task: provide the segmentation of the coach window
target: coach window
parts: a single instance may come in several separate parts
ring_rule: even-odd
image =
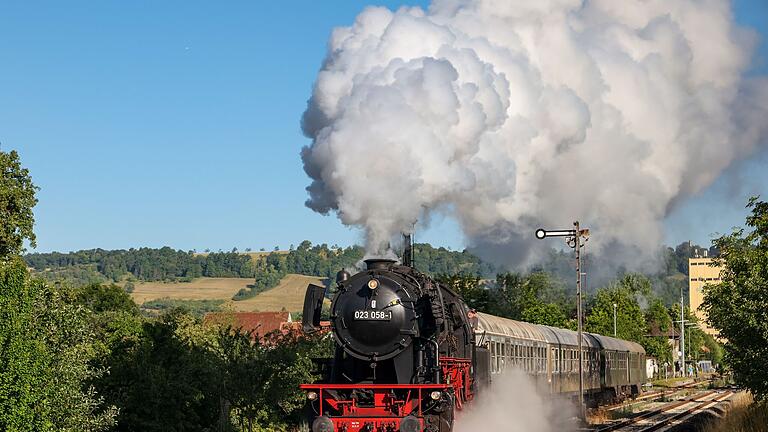
[[[536,349],[536,354],[537,352],[536,359],[536,369],[538,373],[542,373],[542,357],[541,348],[537,346]]]
[[[491,342],[489,347],[490,351],[491,361],[491,371],[494,372],[496,371],[495,366],[496,357],[495,350],[495,342]]]
[[[500,341],[497,344],[497,367],[499,372],[503,372],[504,367],[503,350],[503,345]]]
[[[489,347],[490,351],[491,361],[491,370],[492,372],[496,372],[496,353],[495,342],[491,342]]]
[[[541,367],[541,357],[542,359],[541,353],[541,349],[537,346],[534,348],[536,353],[535,358],[535,369],[537,373],[540,373],[542,368]]]
[[[534,360],[534,354],[531,346],[530,345],[526,347],[527,368],[528,372],[533,372],[534,370],[533,364]]]

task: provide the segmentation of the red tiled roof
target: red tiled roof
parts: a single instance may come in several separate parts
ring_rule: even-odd
[[[253,331],[254,336],[259,335],[263,336],[271,332],[279,330],[283,331],[291,329],[290,312],[234,312],[228,313],[224,313],[210,313],[205,315],[204,322],[207,325],[213,324],[217,325],[230,326],[234,329],[238,329],[244,331]]]

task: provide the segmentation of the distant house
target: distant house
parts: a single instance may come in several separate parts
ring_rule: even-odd
[[[228,326],[236,330],[240,330],[246,332],[252,332],[254,339],[276,331],[286,334],[298,332],[301,332],[301,323],[293,321],[290,312],[219,312],[215,313],[209,313],[204,316],[204,325],[211,325]]]

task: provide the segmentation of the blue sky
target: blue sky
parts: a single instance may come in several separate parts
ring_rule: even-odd
[[[38,251],[170,245],[182,249],[271,248],[307,240],[345,245],[359,241],[359,232],[343,227],[334,216],[323,217],[304,207],[306,179],[298,154],[309,141],[300,133],[299,122],[332,27],[349,25],[367,2],[226,2],[168,1],[99,2],[71,1],[63,2],[0,2],[0,142],[4,151],[17,149],[40,189],[37,213]],[[709,190],[674,211],[667,222],[669,243],[690,239],[701,242],[743,221],[745,197],[758,192],[768,196],[768,156],[762,155],[731,170]],[[768,37],[768,0],[736,0],[737,19]],[[459,249],[463,238],[451,221],[437,219],[430,230],[418,234],[419,239]],[[755,73],[768,72],[768,50],[762,42]],[[404,4],[425,6],[425,1],[390,1],[375,2],[393,8]]]

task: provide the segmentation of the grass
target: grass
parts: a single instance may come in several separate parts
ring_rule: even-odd
[[[751,396],[746,393],[741,393],[733,398],[733,402],[732,409],[725,418],[711,422],[704,430],[706,432],[768,432],[768,405],[755,403],[752,400]]]
[[[190,282],[165,283],[161,282],[136,282],[132,297],[137,304],[141,305],[148,301],[161,299],[165,302],[176,300],[222,300],[221,309],[231,308],[237,311],[277,311],[286,310],[292,312],[300,312],[303,308],[303,301],[307,285],[311,283],[323,285],[323,278],[293,274],[289,274],[281,280],[276,287],[261,293],[253,298],[236,302],[231,300],[232,296],[242,289],[253,283],[253,278],[200,278]]]
[[[694,381],[694,377],[675,377],[677,378],[672,378],[652,381],[653,387],[674,388],[679,387],[686,384]]]

